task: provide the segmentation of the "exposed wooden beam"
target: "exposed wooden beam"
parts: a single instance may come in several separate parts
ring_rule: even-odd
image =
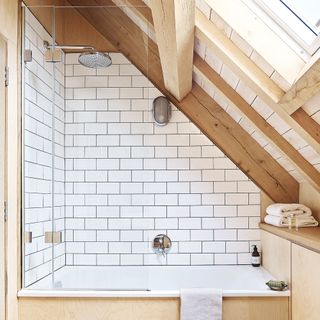
[[[227,102],[231,105],[260,133],[281,153],[285,155],[293,166],[295,166],[305,179],[319,191],[320,191],[320,173],[284,138],[269,124],[229,85],[203,60],[199,56],[195,54],[194,61],[194,68],[195,72],[212,85],[215,91],[222,95]]]
[[[304,60],[289,46],[285,41],[256,14],[254,8],[249,6],[255,5],[248,1],[234,0],[205,0],[210,7],[228,24],[275,69],[279,74],[291,84],[293,84],[298,74],[305,64]]]
[[[318,58],[303,75],[299,78],[285,95],[281,99],[279,103],[289,114],[291,114],[301,107],[310,99],[316,94],[320,91],[320,58]],[[316,55],[319,56],[319,54]]]
[[[192,87],[192,67],[194,43],[195,4],[195,0],[151,0],[150,4],[160,56],[163,75],[166,88],[180,101],[189,93]]]
[[[320,145],[316,139],[307,131],[305,127],[296,122],[286,111],[285,109],[280,107],[278,103],[283,95],[283,91],[257,67],[257,65],[248,57],[221,32],[215,27],[213,23],[206,18],[202,13],[198,12],[196,14],[196,37],[210,49],[238,76],[269,106],[272,110],[311,146],[320,154]]]
[[[300,108],[292,114],[293,119],[303,127],[304,127],[309,134],[320,144],[320,125],[314,120],[301,108]]]
[[[192,121],[249,177],[267,194],[276,202],[294,202],[298,200],[298,192],[299,186],[296,180],[281,166],[237,123],[206,93],[198,85],[194,84],[192,91],[180,102],[165,88],[159,55],[156,44],[152,40],[146,41],[146,36],[121,10],[117,11],[106,8],[93,14],[89,9],[79,10],[88,21],[96,28],[145,75],[150,79],[155,86],[159,89]]]

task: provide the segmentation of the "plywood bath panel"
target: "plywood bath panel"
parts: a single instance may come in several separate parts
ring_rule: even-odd
[[[289,301],[288,297],[270,298],[248,297],[243,298],[225,298],[223,301],[223,320],[289,320]]]
[[[106,320],[179,320],[180,316],[180,300],[177,298],[19,298],[19,308],[20,320]],[[231,298],[223,298],[223,320],[288,320],[288,297],[278,297],[274,298],[260,297],[253,297]]]
[[[104,298],[44,298],[28,299],[20,299],[20,319],[45,320],[122,320],[154,320],[158,319],[179,320],[179,303],[178,299],[146,299],[138,298],[134,299]]]

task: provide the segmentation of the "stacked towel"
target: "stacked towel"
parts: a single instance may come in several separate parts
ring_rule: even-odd
[[[288,227],[289,225],[289,218],[285,217],[281,217],[269,215],[266,215],[264,219],[264,221],[268,224],[270,224],[279,227]],[[296,217],[296,223],[298,226],[299,227],[314,227],[318,226],[318,222],[311,216],[307,217]]]
[[[311,216],[312,214],[311,210],[309,208],[302,204],[287,204],[277,203],[275,204],[269,205],[266,210],[267,214],[274,216],[288,217],[292,215],[297,216],[303,215],[304,216]]]
[[[300,227],[314,227],[318,226],[318,222],[314,218],[310,209],[304,205],[300,204],[283,204],[279,203],[277,204],[273,204],[267,207],[266,211],[267,215],[265,216],[264,221],[269,224],[279,227],[289,227],[289,217],[294,216],[296,219],[296,224]]]
[[[222,291],[218,289],[194,288],[196,289],[181,289],[181,305],[180,320],[222,320]]]

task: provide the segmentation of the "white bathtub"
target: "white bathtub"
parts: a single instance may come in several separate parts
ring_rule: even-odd
[[[201,267],[155,266],[149,267],[145,266],[133,267],[70,267],[67,266],[57,271],[54,278],[54,287],[52,284],[52,276],[47,277],[37,282],[28,288],[19,291],[18,296],[23,297],[27,296],[38,297],[42,296],[55,297],[180,297],[180,288],[221,288],[223,291],[223,296],[233,297],[238,296],[290,296],[290,291],[278,292],[272,291],[264,284],[269,280],[275,278],[262,268],[254,268],[250,266],[212,266]]]
[[[140,266],[134,267],[130,266],[126,267],[72,267],[66,266],[56,272],[54,279],[55,285],[52,286],[52,276],[45,278],[26,289],[19,291],[18,297],[90,297],[180,297],[180,288],[221,288],[223,291],[223,296],[231,297],[246,296],[290,296],[290,291],[278,292],[272,291],[264,284],[269,280],[275,278],[262,268],[256,268],[249,266],[208,266],[202,267],[190,266],[186,267],[178,266]]]

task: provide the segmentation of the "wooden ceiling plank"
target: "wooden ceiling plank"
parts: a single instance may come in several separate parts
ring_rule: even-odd
[[[305,179],[319,191],[320,191],[320,173],[284,138],[260,115],[229,85],[200,57],[195,54],[194,61],[194,71],[213,86],[215,91],[222,95],[226,101],[230,104],[261,134],[279,151],[286,156],[291,164],[295,166]]]
[[[146,75],[155,86],[164,94],[193,122],[248,176],[267,194],[276,202],[294,202],[298,200],[299,183],[280,165],[236,122],[207,94],[198,85],[194,84],[191,92],[180,102],[165,88],[161,68],[160,60],[156,45],[153,41],[149,40],[147,44],[148,48],[147,60],[144,59],[146,47],[144,36],[141,31],[121,10],[114,16],[114,11],[105,8],[98,17],[97,15],[91,16],[86,9],[82,13],[88,20],[94,26],[121,52]]]
[[[180,101],[189,93],[192,87],[192,68],[194,44],[195,5],[195,0],[151,0],[150,4],[160,56],[162,69],[166,88]]]

